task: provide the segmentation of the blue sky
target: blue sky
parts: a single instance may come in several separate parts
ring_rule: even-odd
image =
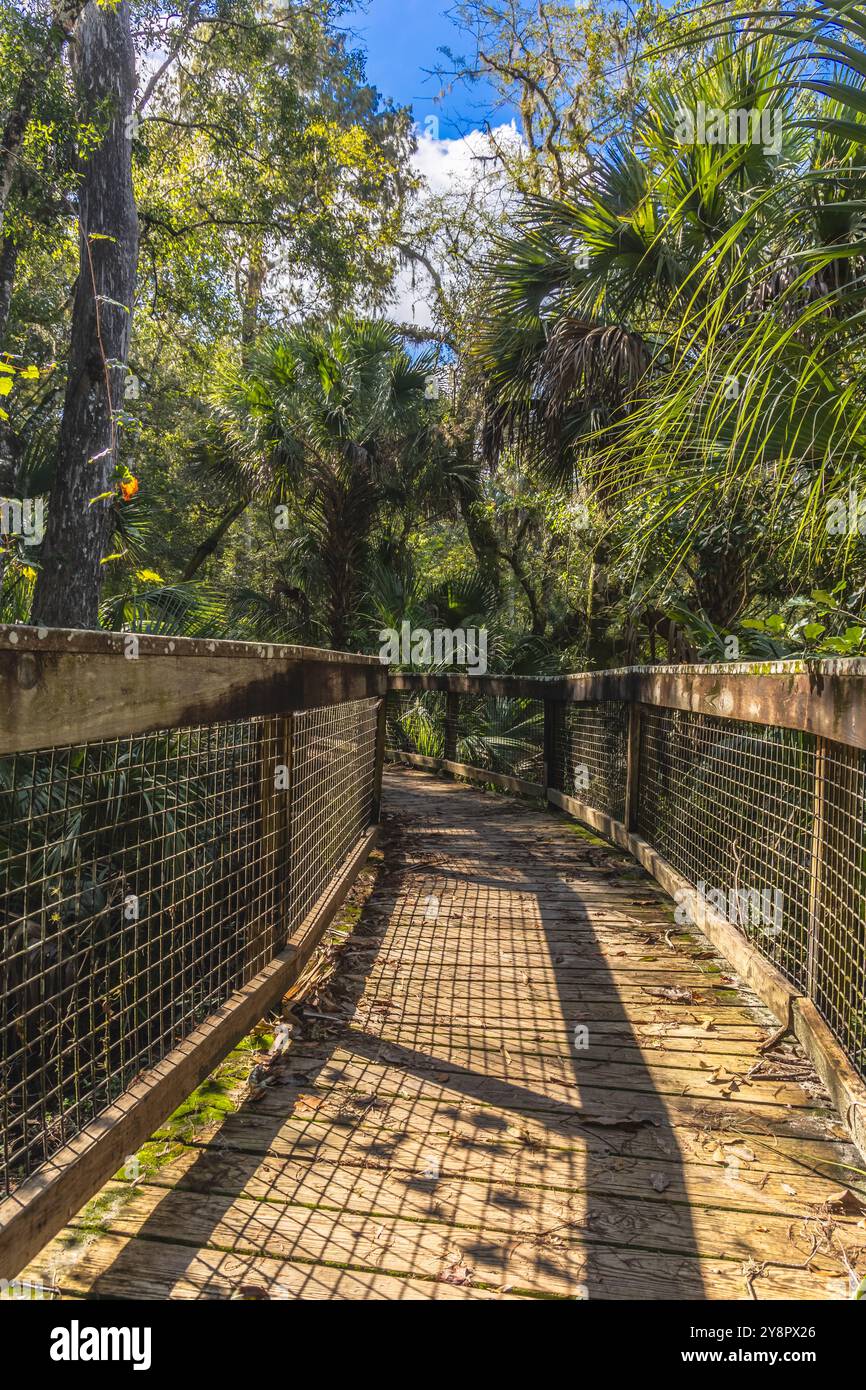
[[[419,126],[424,128],[425,118],[431,115],[438,117],[440,138],[453,139],[473,128],[482,128],[487,118],[495,125],[510,120],[514,112],[509,108],[497,107],[493,91],[487,82],[469,85],[462,84],[437,101],[441,83],[428,73],[444,60],[436,50],[445,45],[456,54],[471,56],[471,39],[459,30],[448,16],[449,0],[368,0],[364,10],[355,11],[347,19],[346,26],[366,50],[368,80],[399,104],[412,106]]]

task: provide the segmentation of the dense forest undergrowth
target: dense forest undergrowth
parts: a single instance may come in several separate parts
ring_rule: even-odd
[[[750,9],[731,6],[461,0],[453,11],[463,57],[442,53],[441,85],[488,83],[520,119],[487,127],[471,177],[431,187],[414,157],[428,134],[367,81],[346,0],[264,5],[250,0],[31,0],[0,3],[0,531],[1,620],[243,638],[378,651],[383,630],[486,629],[489,669],[550,672],[638,662],[861,654],[864,643],[864,290],[866,187],[866,18],[841,0]],[[403,323],[397,288],[411,274],[421,312]],[[409,664],[435,665],[422,641]]]

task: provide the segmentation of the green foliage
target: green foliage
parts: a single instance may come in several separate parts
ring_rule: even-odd
[[[141,80],[132,140],[141,247],[126,399],[115,400],[122,469],[141,483],[136,505],[114,505],[117,530],[106,555],[103,619],[154,628],[228,629],[233,620],[228,597],[218,613],[206,588],[196,597],[185,587],[185,570],[203,534],[210,531],[226,497],[237,496],[237,471],[202,472],[201,460],[209,423],[205,397],[220,353],[247,351],[264,325],[294,317],[306,305],[381,304],[392,279],[413,138],[410,114],[385,102],[365,80],[363,60],[345,38],[341,0],[266,8],[245,0],[185,0],[169,14],[149,2],[133,6],[133,26]],[[18,376],[8,423],[0,415],[0,489],[20,496],[28,480],[22,463],[34,434],[46,441],[52,466],[65,389],[64,371],[77,256],[75,151],[84,156],[102,139],[103,126],[80,124],[67,54],[38,88],[7,208],[5,248],[0,241],[0,343],[11,366],[34,362],[42,377],[19,401]],[[0,103],[6,111],[35,58],[41,22],[25,7],[6,3],[0,20]],[[13,556],[0,564],[2,617],[25,619],[39,555]],[[137,578],[142,570],[167,578],[163,593]],[[2,312],[5,285],[12,289],[8,324]]]
[[[842,0],[739,18],[729,5],[582,5],[459,5],[469,58],[444,55],[444,70],[490,81],[517,108],[522,140],[497,147],[496,167],[445,194],[422,191],[409,163],[415,140],[409,112],[396,109],[367,84],[362,58],[346,40],[339,0],[263,10],[249,0],[183,0],[171,18],[150,2],[133,6],[142,85],[132,147],[142,241],[127,393],[115,411],[121,447],[100,621],[141,630],[377,648],[380,627],[486,625],[494,667],[549,670],[641,659],[862,653],[864,544],[856,496],[866,495],[863,372],[866,25]],[[39,90],[7,210],[13,289],[0,376],[15,383],[0,401],[0,486],[11,495],[44,495],[50,483],[65,381],[70,295],[77,264],[75,152],[94,148],[103,126],[79,121],[66,57]],[[434,351],[382,318],[398,263],[408,260],[429,280],[437,331],[449,345]],[[8,0],[0,8],[0,100],[8,106],[37,47],[40,20]],[[0,553],[2,617],[26,620],[40,554],[7,537]],[[699,107],[721,114],[725,138],[706,139],[693,120]],[[826,523],[831,502],[852,498],[854,523],[835,530]]]
[[[317,624],[332,645],[344,646],[363,637],[359,629],[362,598],[372,562],[371,536],[380,512],[396,502],[416,506],[429,453],[435,449],[435,411],[427,399],[427,384],[436,359],[428,353],[411,360],[396,329],[384,321],[345,317],[326,325],[310,324],[288,333],[266,335],[245,363],[225,362],[216,384],[214,401],[220,427],[252,490],[264,497],[274,510],[274,534],[294,532],[286,572],[307,628]]]
[[[855,525],[836,536],[827,524],[828,498],[858,491],[866,460],[859,381],[862,370],[862,238],[864,111],[860,88],[866,75],[861,18],[841,5],[807,11],[791,25],[769,10],[748,27],[710,10],[666,33],[667,45],[647,54],[642,105],[629,129],[594,153],[590,169],[562,194],[526,198],[516,229],[502,240],[486,267],[485,305],[471,349],[486,384],[490,459],[518,450],[533,476],[587,498],[605,537],[594,553],[595,612],[624,627],[624,656],[664,626],[672,653],[685,632],[694,655],[737,649],[725,637],[739,635],[742,647],[795,655],[860,653],[860,614],[811,611],[796,597],[826,575],[837,585],[862,562],[862,541]],[[709,138],[696,122],[706,111],[720,113],[725,138]]]

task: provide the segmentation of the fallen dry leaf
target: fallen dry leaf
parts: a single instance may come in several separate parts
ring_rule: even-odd
[[[602,1116],[595,1117],[581,1117],[580,1125],[589,1127],[610,1128],[617,1128],[634,1131],[645,1126],[659,1126],[661,1121],[648,1117],[625,1116],[621,1118]]]
[[[862,1215],[866,1210],[866,1201],[849,1189],[843,1189],[827,1198],[825,1206],[831,1211],[848,1215]]]
[[[469,1267],[454,1263],[445,1268],[440,1277],[440,1282],[461,1286],[469,1285],[471,1283],[473,1272]]]
[[[324,1102],[324,1097],[301,1095],[297,1098],[297,1104],[311,1110],[317,1110]]]
[[[757,1156],[753,1150],[744,1144],[737,1144],[729,1146],[729,1156],[748,1163],[757,1161]]]

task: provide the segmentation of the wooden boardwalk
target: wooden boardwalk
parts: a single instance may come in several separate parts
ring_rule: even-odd
[[[85,1237],[73,1227],[44,1251],[29,1276],[52,1279],[66,1297],[339,1299],[596,1298],[843,1299],[866,1270],[866,1191],[847,1164],[860,1164],[811,1069],[791,1042],[761,1054],[775,1022],[699,935],[674,926],[670,903],[633,862],[562,817],[422,773],[401,770],[387,774],[385,863],[319,1013],[338,1013],[336,1020],[310,1019],[270,1070],[269,1084],[135,1190],[105,1189],[101,1228]]]

